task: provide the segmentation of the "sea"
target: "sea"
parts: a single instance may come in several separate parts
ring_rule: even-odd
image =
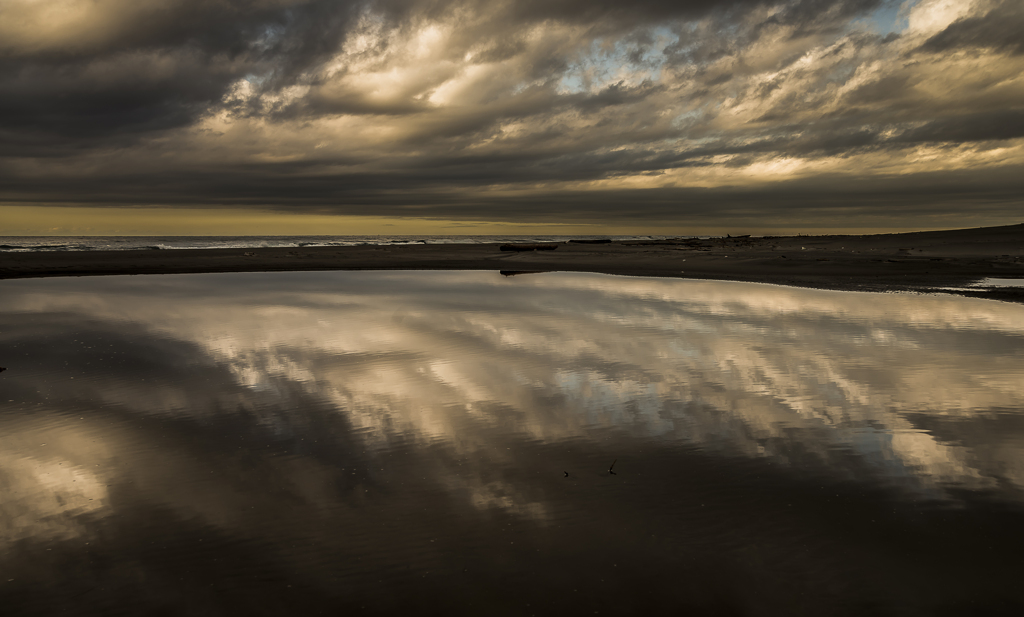
[[[646,235],[464,235],[439,236],[411,235],[352,235],[324,236],[16,236],[0,237],[0,252],[98,251],[117,250],[158,250],[240,248],[274,248],[352,246],[371,245],[460,244],[479,244],[513,242],[564,242],[570,240],[610,239],[615,240],[658,240],[676,236]]]

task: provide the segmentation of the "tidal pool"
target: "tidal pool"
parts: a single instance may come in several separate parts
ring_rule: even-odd
[[[682,614],[705,615],[856,615],[1023,614],[1024,561],[1024,306],[960,297],[833,292],[751,284],[556,273],[505,277],[489,272],[328,272],[10,280],[0,282],[0,403],[0,613],[7,615],[239,615],[372,614],[505,615]]]

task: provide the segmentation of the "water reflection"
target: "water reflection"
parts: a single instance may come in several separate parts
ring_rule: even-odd
[[[1019,609],[1019,565],[1009,546],[1020,538],[1024,456],[1024,306],[953,297],[839,293],[748,284],[552,274],[504,278],[492,273],[303,273],[3,281],[0,307],[0,453],[1,599],[25,614],[156,610],[253,615],[348,609],[382,612],[593,614],[679,611],[743,614],[901,614],[961,606]]]

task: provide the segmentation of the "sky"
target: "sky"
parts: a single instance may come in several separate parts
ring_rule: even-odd
[[[1024,207],[1024,4],[1017,0],[152,0],[3,0],[0,11],[0,235],[444,234],[773,233],[896,231],[1020,223]]]

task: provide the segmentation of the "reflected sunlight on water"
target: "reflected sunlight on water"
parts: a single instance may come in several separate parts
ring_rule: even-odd
[[[1024,306],[956,297],[832,292],[751,284],[556,273],[505,278],[486,272],[334,272],[3,281],[0,305],[0,451],[0,547],[0,598],[24,614],[154,611],[248,614],[350,609],[371,612],[593,614],[680,611],[739,614],[926,614],[968,606],[1010,611],[1023,606],[1015,581],[1023,572],[1011,547],[1024,530]]]

